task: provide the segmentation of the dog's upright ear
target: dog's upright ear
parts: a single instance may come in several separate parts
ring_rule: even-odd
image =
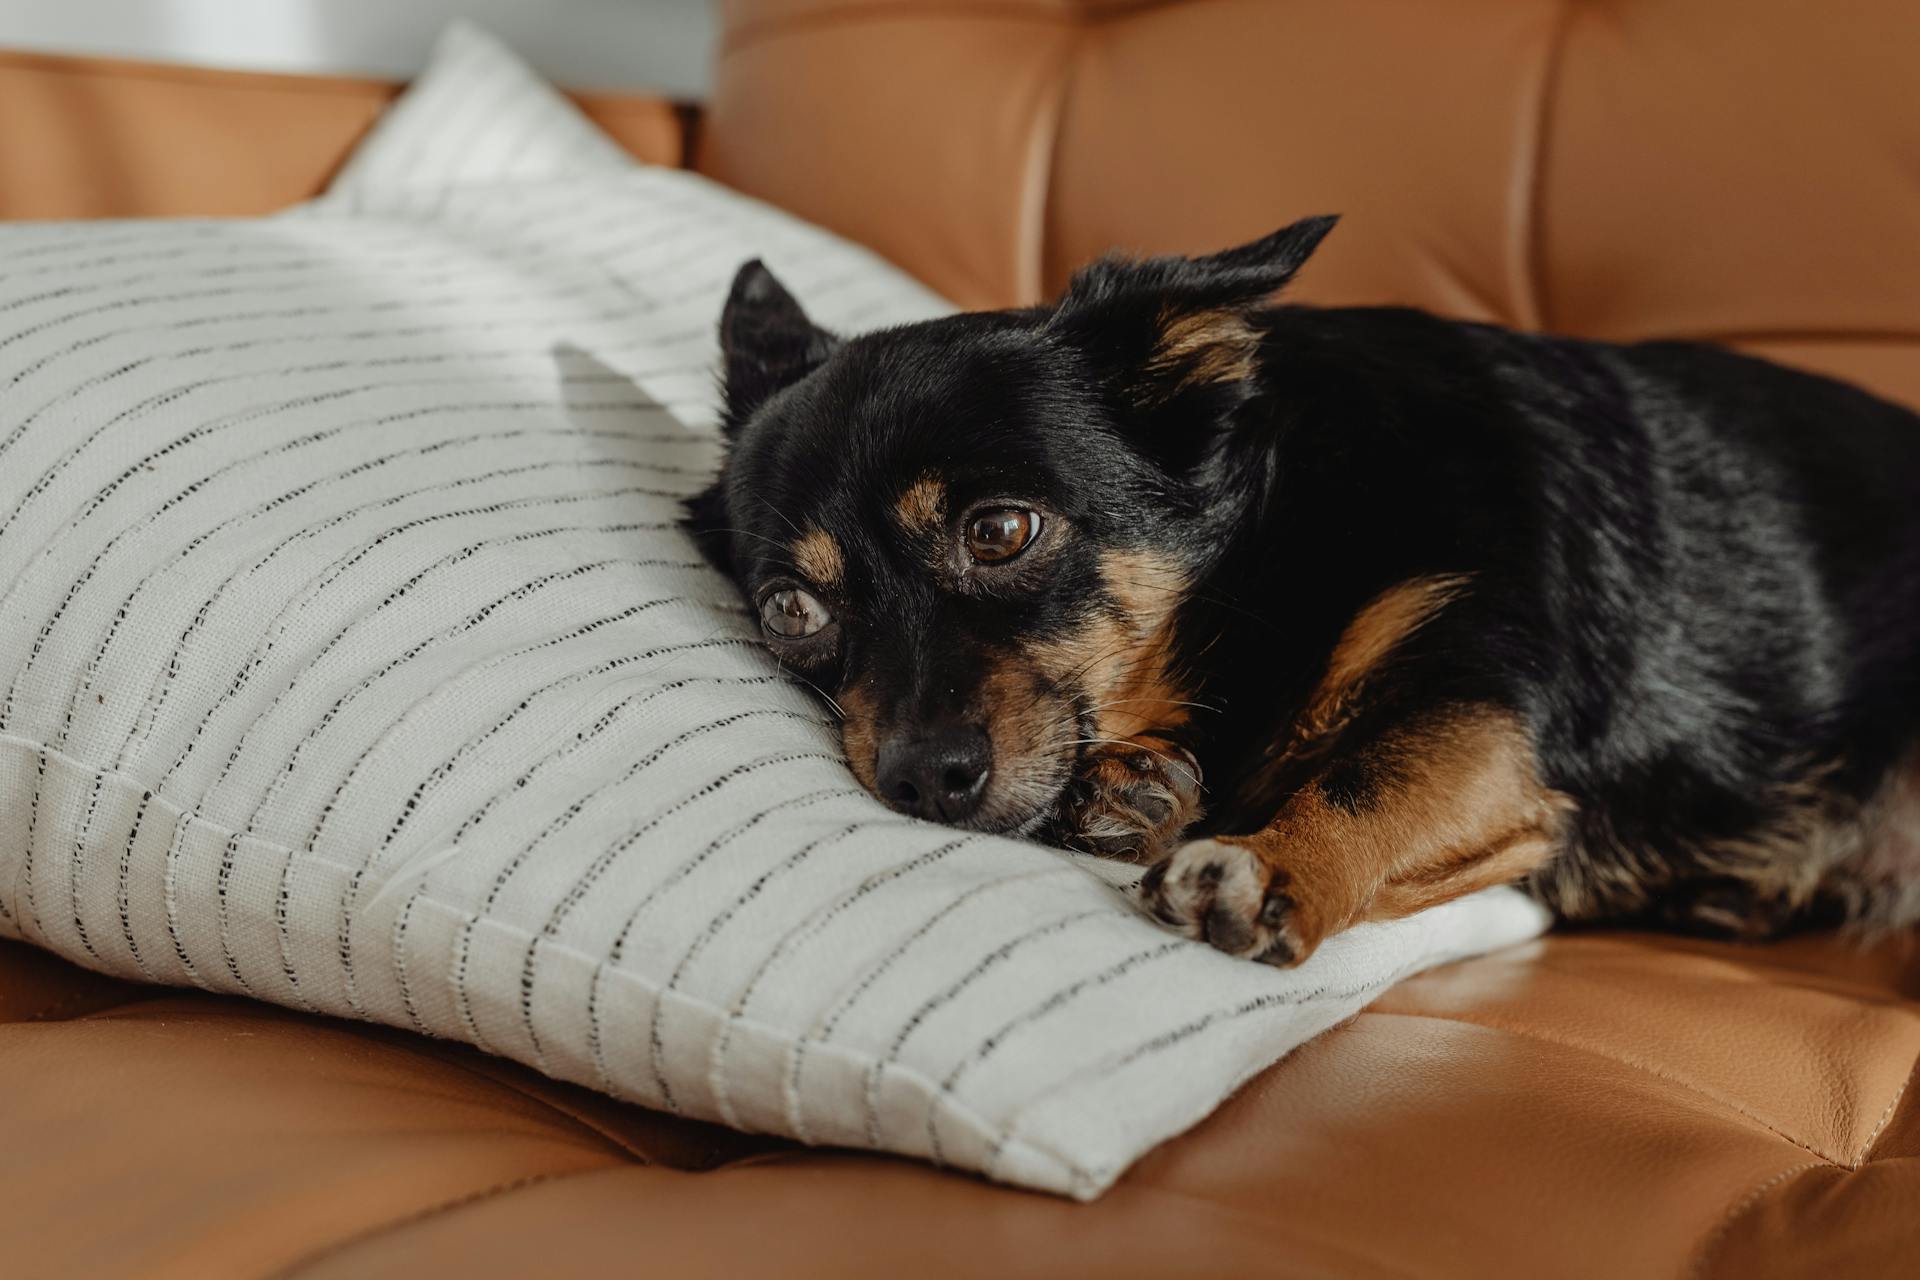
[[[811,322],[802,308],[759,259],[746,262],[735,276],[720,322],[720,342],[723,359],[724,426],[729,435],[737,431],[766,399],[816,368],[839,344],[839,338]]]
[[[745,262],[735,275],[718,325],[722,359],[723,434],[729,444],[755,412],[770,396],[805,376],[825,360],[839,344],[838,337],[811,322],[800,305],[759,259]],[[724,571],[731,571],[731,535],[727,496],[727,468],[710,487],[684,502],[684,526],[710,560]]]
[[[1050,327],[1078,346],[1117,392],[1124,408],[1147,418],[1224,411],[1242,400],[1256,368],[1262,335],[1255,315],[1296,273],[1338,220],[1333,215],[1302,219],[1251,243],[1203,257],[1105,258],[1077,272],[1057,306]]]

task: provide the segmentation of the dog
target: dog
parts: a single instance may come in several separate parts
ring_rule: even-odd
[[[1141,904],[1167,926],[1236,956],[1290,966],[1350,924],[1401,916],[1492,885],[1517,883],[1567,921],[1639,922],[1750,940],[1829,921],[1888,931],[1920,922],[1920,417],[1844,384],[1698,343],[1611,344],[1526,333],[1394,308],[1316,309],[1274,301],[1336,222],[1313,217],[1212,257],[1105,258],[1081,270],[1053,305],[960,315],[843,339],[817,326],[760,262],[740,269],[720,320],[726,461],[715,484],[688,504],[691,532],[742,588],[779,662],[831,696],[854,775],[892,809],[931,820],[1138,860]]]

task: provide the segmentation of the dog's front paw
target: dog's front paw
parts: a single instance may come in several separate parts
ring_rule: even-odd
[[[1122,743],[1105,746],[1089,754],[1063,800],[1058,828],[1059,842],[1068,847],[1113,857],[1130,857],[1143,862],[1155,860],[1200,817],[1201,780],[1199,766],[1191,754],[1178,747],[1156,741],[1151,744]]]
[[[1206,839],[1187,843],[1149,870],[1138,888],[1143,907],[1160,922],[1229,954],[1287,967],[1305,960],[1320,940],[1306,926],[1290,889],[1288,873],[1263,861],[1252,848],[1222,840]]]

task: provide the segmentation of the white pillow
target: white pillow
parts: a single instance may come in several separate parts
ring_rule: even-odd
[[[1532,935],[1541,914],[1505,891],[1341,936],[1292,973],[1231,960],[1162,932],[1082,862],[1032,845],[906,821],[867,799],[847,772],[819,706],[765,657],[733,591],[677,530],[678,503],[714,466],[714,324],[729,277],[744,258],[763,255],[823,322],[853,329],[935,315],[945,304],[862,250],[685,173],[630,166],[508,54],[467,30],[456,33],[322,202],[269,221],[12,226],[0,231],[0,908],[0,929],[108,973],[223,991],[455,1037],[644,1104],[816,1142],[888,1148],[1046,1190],[1093,1197],[1149,1146],[1197,1121],[1243,1080],[1411,970]]]

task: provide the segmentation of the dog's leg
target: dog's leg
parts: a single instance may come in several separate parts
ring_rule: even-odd
[[[1150,870],[1141,887],[1143,902],[1162,921],[1230,953],[1288,966],[1302,961],[1326,938],[1354,923],[1395,917],[1527,874],[1556,851],[1567,801],[1540,783],[1531,739],[1514,715],[1490,707],[1473,706],[1430,712],[1365,741],[1342,744],[1260,831],[1190,842]]]
[[[1199,766],[1190,752],[1165,738],[1144,734],[1133,738],[1100,744],[1087,754],[1062,800],[1055,835],[1057,842],[1070,848],[1144,862],[1156,861],[1198,820],[1201,810],[1201,782]]]

